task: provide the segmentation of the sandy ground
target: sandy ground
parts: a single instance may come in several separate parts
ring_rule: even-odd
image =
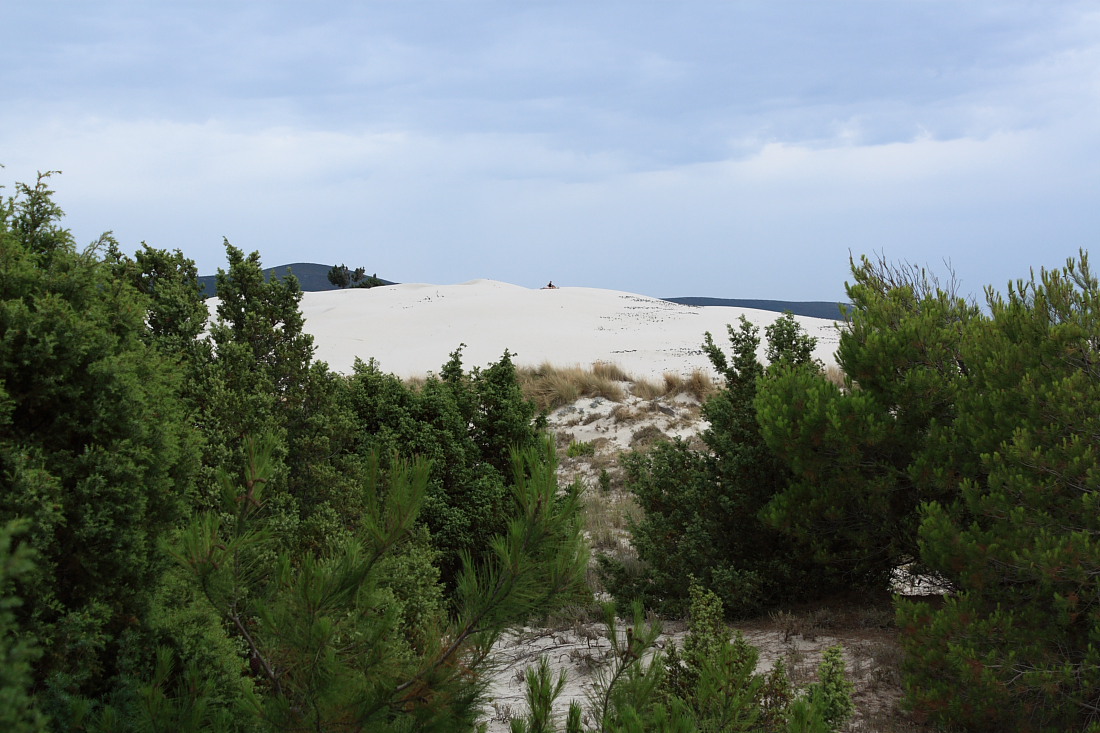
[[[841,628],[822,633],[810,627],[801,632],[777,628],[781,622],[745,624],[739,630],[747,642],[759,650],[758,673],[766,673],[781,658],[787,666],[792,682],[801,688],[813,681],[824,650],[840,643],[843,647],[848,678],[856,685],[857,715],[845,729],[851,731],[909,730],[905,716],[897,710],[902,691],[893,671],[897,651],[893,635],[886,631],[856,628]],[[567,628],[526,628],[515,631],[496,646],[495,655],[500,667],[488,688],[492,704],[485,717],[490,733],[506,733],[511,718],[524,716],[527,711],[523,673],[527,667],[537,665],[540,656],[546,656],[556,677],[563,670],[566,674],[566,685],[554,706],[561,729],[570,703],[576,700],[585,712],[586,727],[595,723],[589,716],[591,694],[601,667],[609,664],[610,644],[604,635],[604,624],[579,621]],[[681,647],[686,633],[680,624],[669,624],[669,631],[659,638],[657,645],[663,651],[671,642]]]
[[[518,365],[590,366],[595,361],[610,361],[641,377],[659,376],[667,371],[684,374],[711,367],[701,348],[705,332],[711,332],[719,345],[727,345],[726,327],[743,315],[762,329],[777,318],[774,312],[739,308],[685,306],[627,292],[589,288],[530,289],[492,280],[477,280],[455,285],[404,284],[376,288],[304,293],[301,303],[306,331],[315,337],[318,358],[338,372],[349,372],[356,358],[377,360],[383,370],[406,378],[440,370],[452,351],[464,342],[464,363],[468,368],[496,362],[507,348]],[[797,317],[810,334],[818,338],[817,357],[831,364],[838,339],[835,321]]]

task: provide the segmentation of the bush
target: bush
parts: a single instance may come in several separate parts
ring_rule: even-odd
[[[354,422],[353,442],[362,458],[373,452],[382,455],[418,455],[430,461],[429,489],[421,516],[437,552],[444,583],[450,588],[462,565],[463,552],[482,558],[489,550],[485,538],[503,531],[511,508],[509,490],[514,483],[511,451],[539,448],[544,421],[536,418],[536,408],[521,394],[508,351],[498,363],[468,373],[463,370],[459,348],[437,376],[431,376],[416,390],[393,375],[382,373],[376,363],[357,361],[349,385],[349,402]]]
[[[581,442],[571,442],[567,449],[566,455],[571,458],[586,456],[593,456],[595,453],[595,445],[591,442],[579,441]]]
[[[853,716],[855,708],[852,698],[855,686],[847,679],[843,657],[843,649],[839,644],[825,649],[818,670],[819,681],[811,686],[807,692],[808,696],[819,709],[824,720],[834,729],[841,727]]]
[[[34,187],[19,185],[19,195],[0,204],[0,527],[19,517],[28,522],[25,538],[37,557],[15,585],[24,605],[11,609],[26,640],[43,650],[33,667],[33,687],[41,707],[62,727],[69,725],[81,698],[107,695],[151,667],[151,662],[122,653],[145,639],[146,629],[134,620],[147,617],[155,588],[166,564],[157,542],[185,514],[197,462],[197,441],[178,393],[181,377],[175,361],[164,357],[147,337],[148,298],[115,275],[115,269],[97,257],[113,242],[106,236],[86,252],[77,253],[70,233],[58,225],[61,215],[42,176]]]
[[[939,725],[966,730],[1081,731],[1094,724],[1100,691],[1100,544],[1100,450],[1095,439],[1100,427],[1095,407],[1100,401],[1100,287],[1083,254],[1079,262],[1010,285],[1006,296],[987,290],[988,315],[918,269],[864,261],[854,271],[848,328],[842,333],[838,358],[849,380],[842,389],[806,372],[784,370],[764,385],[755,402],[766,442],[789,466],[795,479],[764,511],[768,520],[813,544],[816,556],[847,569],[858,582],[881,582],[897,566],[911,561],[955,591],[939,606],[899,600],[896,621],[901,628],[907,701],[917,715]]]
[[[796,697],[781,661],[764,675],[755,673],[759,652],[738,633],[732,641],[723,621],[723,609],[716,595],[691,582],[691,623],[682,654],[672,644],[667,655],[652,650],[660,631],[660,623],[646,619],[639,603],[632,606],[632,620],[624,632],[611,604],[605,607],[606,632],[610,647],[607,664],[601,668],[590,693],[588,718],[594,725],[590,730],[641,733],[648,731],[695,733],[699,731],[735,731],[777,733],[782,731],[829,732],[836,729],[826,720],[833,710],[838,721],[851,706],[842,669],[824,664],[819,673],[824,683]],[[543,657],[537,668],[528,668],[526,675],[529,715],[512,722],[512,731],[553,731],[552,703],[565,685],[564,671],[555,682]],[[573,703],[566,724],[567,733],[580,732],[581,713]]]
[[[1085,729],[1096,720],[1095,701],[1100,698],[1100,552],[1100,490],[1099,403],[1100,287],[1083,254],[1081,260],[1010,287],[1006,297],[989,292],[989,317],[970,323],[961,344],[959,359],[966,369],[964,387],[956,392],[956,416],[936,446],[942,469],[957,491],[952,501],[927,504],[920,515],[921,560],[960,590],[938,610],[921,603],[901,603],[897,612],[907,658],[904,667],[910,703],[919,714],[971,730],[986,729],[1052,731]]]
[[[455,584],[452,612],[444,609],[431,567],[415,543],[416,517],[429,487],[427,463],[393,464],[385,473],[373,465],[362,486],[364,513],[359,529],[325,555],[286,553],[264,523],[273,442],[249,443],[242,485],[223,480],[223,506],[193,518],[172,549],[208,605],[245,649],[256,687],[240,681],[246,708],[264,728],[321,730],[352,729],[445,730],[470,729],[477,716],[482,677],[490,663],[485,653],[507,628],[557,605],[563,598],[575,595],[583,580],[587,560],[579,532],[577,492],[558,493],[551,446],[515,455],[516,480],[505,531],[489,540],[494,552],[477,564],[467,556]],[[157,697],[165,721],[190,706],[185,695]]]
[[[634,493],[645,514],[632,529],[632,542],[642,562],[641,572],[631,572],[625,564],[610,558],[600,558],[605,585],[622,605],[636,598],[665,614],[683,615],[688,601],[683,579],[692,575],[717,593],[730,615],[752,614],[797,595],[801,599],[828,590],[837,580],[814,565],[810,551],[762,521],[761,512],[792,479],[791,471],[769,449],[760,433],[753,399],[766,371],[756,358],[759,339],[756,328],[743,319],[738,329],[729,328],[732,360],[715,345],[709,333],[704,346],[716,370],[723,376],[726,385],[704,404],[703,413],[710,425],[702,435],[707,451],[695,451],[681,440],[663,441],[647,452],[624,456],[627,488]],[[766,329],[773,345],[774,368],[814,371],[818,366],[809,360],[813,343],[787,315]]]
[[[951,501],[956,491],[947,475],[959,465],[941,441],[955,415],[955,395],[964,376],[958,360],[964,325],[980,317],[977,307],[936,286],[936,281],[920,271],[900,270],[864,259],[853,271],[855,282],[847,288],[852,305],[847,327],[841,331],[837,358],[852,387],[844,389],[819,372],[782,368],[762,384],[755,401],[761,434],[772,452],[791,470],[790,480],[765,508],[765,520],[813,548],[816,559],[848,575],[850,584],[883,589],[894,569],[919,557],[917,532],[919,505],[926,501]]]

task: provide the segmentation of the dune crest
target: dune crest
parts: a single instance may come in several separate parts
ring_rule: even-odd
[[[562,286],[552,290],[529,288],[482,278],[455,285],[406,284],[367,289],[304,293],[301,303],[306,331],[315,337],[316,357],[338,372],[350,372],[355,359],[376,359],[384,370],[405,377],[437,372],[460,344],[465,344],[463,363],[469,368],[497,361],[507,348],[518,365],[589,365],[597,361],[613,362],[638,377],[653,377],[668,372],[683,374],[711,367],[700,347],[708,330],[720,344],[726,344],[726,324],[736,324],[741,314],[762,329],[778,317],[774,312],[740,308],[687,306],[622,291]],[[818,341],[816,357],[831,364],[837,341],[836,322],[823,319],[795,317]]]

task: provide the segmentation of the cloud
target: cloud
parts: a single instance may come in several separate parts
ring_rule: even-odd
[[[208,273],[222,261],[221,236],[262,253],[269,264],[305,259],[361,263],[389,278],[456,282],[484,276],[530,284],[548,279],[661,294],[794,298],[841,298],[848,253],[876,250],[922,263],[951,258],[974,289],[1024,274],[1029,264],[1057,264],[1096,230],[1096,170],[1100,15],[1078,5],[931,2],[790,5],[779,3],[697,3],[674,15],[631,3],[514,6],[438,4],[324,5],[319,13],[275,5],[178,6],[163,14],[110,3],[101,13],[75,7],[49,38],[0,30],[4,60],[0,80],[9,93],[0,117],[0,154],[7,180],[31,180],[35,169],[57,168],[59,199],[82,242],[114,228],[124,243],[183,248]],[[36,14],[22,6],[15,22],[29,28]]]

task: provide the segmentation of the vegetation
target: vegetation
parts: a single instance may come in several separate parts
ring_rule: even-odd
[[[1100,518],[1100,447],[1096,441],[1100,392],[1097,368],[1100,345],[1100,288],[1084,254],[1058,271],[1046,271],[1011,286],[1005,296],[988,291],[988,314],[965,325],[959,345],[953,419],[928,437],[941,460],[918,463],[913,472],[937,486],[954,488],[949,500],[935,499],[921,506],[918,539],[921,562],[957,589],[940,609],[909,601],[899,604],[898,620],[905,633],[907,683],[911,706],[935,719],[975,730],[995,728],[1044,731],[1096,729],[1100,694],[1100,660],[1096,646],[1100,629],[1100,549],[1097,540]]]
[[[843,388],[819,374],[784,369],[762,387],[756,401],[762,434],[769,447],[796,475],[767,508],[767,521],[812,546],[818,561],[841,568],[852,577],[883,588],[892,570],[919,558],[917,532],[919,507],[926,501],[952,501],[957,491],[956,477],[949,477],[952,466],[978,461],[978,453],[968,456],[947,435],[964,377],[959,360],[967,325],[981,322],[980,310],[918,271],[892,269],[888,264],[866,260],[853,268],[854,281],[847,289],[853,304],[836,356],[849,382]]]
[[[623,384],[626,375],[617,368],[599,364],[590,369],[579,367],[559,367],[548,364],[543,364],[536,368],[526,368],[519,371],[519,380],[523,392],[531,398],[541,410],[548,410],[574,402],[581,397],[601,397],[614,401],[621,401],[624,396]]]
[[[1100,463],[1095,442],[1100,289],[1084,254],[1064,268],[1011,284],[1005,296],[989,289],[985,311],[920,269],[864,259],[853,264],[852,303],[837,355],[843,381],[809,363],[807,343],[791,322],[769,332],[768,368],[755,362],[756,338],[748,324],[731,333],[732,360],[706,346],[727,386],[707,403],[706,453],[676,441],[627,459],[628,484],[646,513],[632,531],[641,569],[603,559],[606,581],[621,603],[634,596],[671,613],[684,604],[680,579],[690,573],[704,580],[738,614],[847,587],[882,588],[899,568],[933,575],[952,590],[941,606],[899,599],[896,616],[903,633],[908,703],[919,718],[968,730],[1070,730],[1094,726],[1100,694],[1096,646],[1100,625],[1096,512]]]
[[[701,403],[714,394],[717,390],[716,382],[702,370],[695,369],[687,377],[669,372],[664,373],[660,381],[635,380],[632,389],[633,394],[644,399],[655,399],[668,396],[675,396],[683,394],[689,395]]]
[[[518,373],[507,350],[497,363],[466,371],[459,347],[439,372],[413,387],[363,361],[346,377],[313,360],[313,341],[304,331],[296,279],[265,279],[258,258],[226,244],[227,268],[217,274],[218,308],[210,320],[192,261],[145,245],[130,258],[108,234],[79,252],[51,195],[48,173],[0,202],[0,725],[6,730],[469,730],[479,718],[492,643],[508,628],[586,597],[587,558],[580,531],[581,483],[559,488],[541,409],[585,394],[621,398],[625,374],[608,364],[564,374],[548,367]],[[665,440],[625,458],[628,489],[645,512],[631,527],[640,564],[601,560],[605,581],[632,622],[625,625],[607,608],[605,621],[611,652],[590,700],[588,721],[599,730],[721,730],[828,731],[843,726],[854,712],[840,648],[827,650],[813,685],[795,690],[782,665],[760,676],[756,650],[727,630],[722,617],[803,603],[844,588],[880,590],[900,567],[935,576],[951,590],[943,602],[897,601],[908,703],[917,717],[949,730],[1100,731],[1100,416],[1100,286],[1084,254],[1063,268],[1011,284],[980,308],[920,269],[864,259],[855,264],[834,374],[812,360],[813,342],[789,315],[767,327],[766,365],[758,360],[759,334],[746,320],[729,329],[728,355],[707,335],[704,347],[723,383],[705,402],[704,450]],[[527,674],[529,714],[514,730],[553,730],[550,707],[563,681],[543,665]],[[659,625],[644,608],[692,618],[684,650],[654,651]],[[703,379],[692,377],[653,388],[707,394]],[[580,730],[585,719],[574,708],[565,729]],[[593,443],[574,443],[568,454],[586,455]]]
[[[332,266],[328,273],[328,279],[331,284],[341,289],[349,287],[360,288],[370,288],[383,285],[383,281],[377,277],[377,273],[366,277],[365,268],[361,267],[351,270],[344,264]]]
[[[731,641],[718,596],[691,582],[690,629],[681,654],[673,645],[666,655],[653,649],[661,624],[646,619],[640,605],[633,606],[633,623],[623,632],[612,604],[605,607],[605,625],[611,662],[600,670],[590,696],[588,719],[594,723],[593,731],[688,733],[708,731],[751,731],[763,733],[831,732],[840,728],[852,713],[851,686],[846,677],[840,647],[829,649],[818,672],[819,680],[801,693],[793,688],[780,661],[764,676],[755,672],[759,654],[738,632]],[[537,668],[529,668],[526,675],[528,716],[511,721],[513,733],[554,732],[552,704],[565,685],[564,672],[554,681],[544,657]],[[576,702],[570,705],[565,728],[566,733],[581,732],[583,717]]]
[[[849,380],[842,389],[811,373],[786,370],[763,382],[755,403],[766,444],[791,470],[795,477],[766,509],[765,519],[814,548],[816,557],[863,577],[882,577],[903,564],[933,575],[953,590],[940,607],[900,599],[897,614],[906,653],[905,671],[909,705],[919,717],[966,730],[1081,730],[1095,725],[1100,689],[1095,645],[1100,629],[1096,503],[1100,462],[1095,440],[1100,289],[1084,254],[1064,268],[1011,284],[1005,296],[989,288],[984,312],[918,269],[863,259],[853,270],[849,324],[841,336],[838,360]]]
[[[711,426],[701,434],[707,450],[695,450],[682,440],[663,441],[650,450],[626,456],[627,486],[644,510],[643,519],[631,527],[633,545],[642,561],[641,567],[628,566],[616,558],[600,557],[605,583],[622,605],[637,597],[666,614],[683,615],[688,598],[683,579],[692,576],[718,594],[728,612],[743,616],[794,598],[804,599],[826,591],[841,581],[814,564],[810,551],[763,521],[762,510],[791,480],[792,474],[765,444],[758,424],[754,401],[759,382],[769,374],[783,370],[819,374],[820,366],[811,359],[813,340],[800,331],[796,321],[788,315],[766,328],[771,366],[767,369],[757,360],[758,330],[743,318],[738,329],[729,328],[732,357],[725,356],[708,333],[704,348],[726,385],[703,405],[703,414]]]
[[[519,381],[524,394],[544,411],[570,404],[583,397],[598,397],[617,402],[622,401],[628,393],[645,400],[652,400],[684,394],[690,395],[701,402],[716,391],[714,379],[700,369],[685,376],[666,372],[658,382],[629,376],[620,366],[606,362],[596,362],[589,368],[579,367],[561,367],[545,363],[535,368],[526,367],[518,371]]]
[[[13,587],[22,604],[10,607],[21,638],[40,651],[28,679],[37,706],[64,728],[71,724],[76,698],[101,698],[111,693],[114,680],[141,673],[143,649],[152,648],[149,630],[139,622],[150,615],[157,583],[168,562],[157,543],[183,517],[197,462],[197,438],[188,425],[174,365],[151,345],[145,319],[146,302],[140,293],[118,281],[100,257],[112,242],[106,236],[82,253],[77,251],[69,232],[56,225],[61,215],[42,176],[34,186],[19,185],[17,195],[0,205],[0,459],[3,485],[0,494],[0,521],[25,521],[21,542],[34,550],[34,565],[22,567]]]
[[[569,458],[584,456],[593,456],[595,453],[595,446],[593,442],[589,441],[574,441],[567,447],[566,454]]]
[[[336,375],[312,360],[313,342],[303,331],[296,280],[265,280],[258,258],[226,245],[229,268],[218,275],[219,306],[208,331],[193,262],[146,246],[129,259],[108,236],[78,253],[43,177],[33,186],[22,186],[0,207],[0,521],[0,654],[6,662],[0,684],[4,721],[14,730],[261,729],[420,730],[470,728],[479,714],[488,649],[500,631],[582,595],[586,558],[578,527],[579,495],[556,485],[553,449],[540,435],[534,407],[521,396],[508,354],[487,369],[464,373],[457,352],[438,378],[413,393],[363,364],[351,378]]]

